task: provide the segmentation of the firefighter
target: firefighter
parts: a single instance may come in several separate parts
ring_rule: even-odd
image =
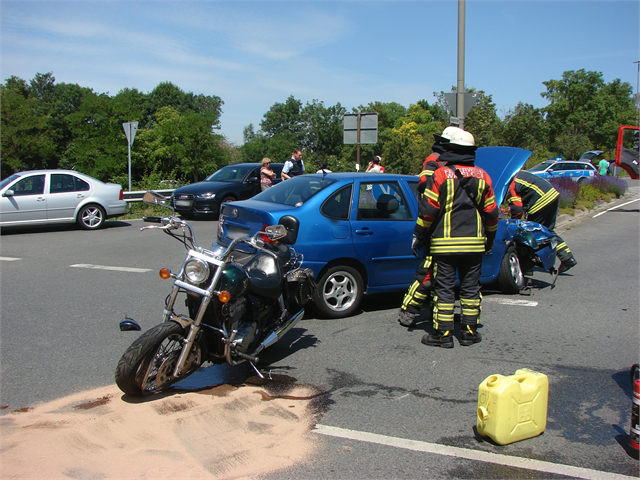
[[[559,193],[547,180],[525,171],[520,171],[510,185],[507,201],[509,205],[512,218],[521,218],[525,210],[527,211],[527,220],[535,222],[545,226],[554,233],[559,201]],[[561,263],[558,270],[561,274],[578,264],[566,243],[561,237],[556,235],[558,239],[558,244],[556,248],[556,254]]]
[[[453,348],[453,339],[456,272],[460,281],[461,333],[459,341],[462,346],[469,346],[479,342],[483,339],[477,329],[481,310],[480,277],[483,254],[491,250],[497,229],[499,212],[490,177],[483,169],[474,165],[476,148],[473,134],[464,130],[454,132],[439,160],[441,165],[427,182],[419,203],[419,213],[414,232],[413,248],[421,246],[433,255],[434,269],[433,281],[435,294],[434,321],[434,332],[424,335],[421,341],[424,345]]]
[[[411,327],[415,326],[416,320],[425,302],[429,299],[432,289],[432,258],[425,250],[415,249],[413,252],[415,256],[422,259],[416,270],[414,281],[410,286],[403,299],[398,318],[398,322],[405,327]],[[418,187],[418,192],[422,193],[428,180],[439,166],[438,159],[441,154],[445,152],[444,145],[449,143],[452,134],[460,129],[454,126],[450,126],[445,128],[441,134],[433,134],[434,140],[434,144],[432,147],[432,153],[425,159],[420,175]]]

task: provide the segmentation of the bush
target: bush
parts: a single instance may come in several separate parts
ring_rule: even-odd
[[[554,188],[559,192],[559,209],[568,208],[575,208],[576,202],[579,196],[580,188],[578,184],[569,178],[558,178],[548,180]]]
[[[604,194],[608,193],[613,194],[616,198],[620,198],[626,191],[628,187],[627,183],[623,179],[615,177],[607,176],[597,176],[590,181],[588,185],[592,186],[600,192]]]

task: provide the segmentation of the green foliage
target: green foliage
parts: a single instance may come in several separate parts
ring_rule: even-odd
[[[21,170],[33,168],[74,168],[103,180],[128,185],[127,144],[122,127],[123,122],[138,121],[138,132],[131,152],[133,185],[152,185],[163,180],[176,180],[186,183],[198,181],[224,165],[237,162],[258,162],[266,156],[277,162],[284,162],[296,148],[302,148],[308,172],[324,167],[334,171],[353,171],[358,158],[363,170],[374,155],[380,155],[387,172],[417,174],[433,145],[433,136],[449,125],[450,110],[444,99],[444,92],[435,93],[436,104],[421,100],[406,107],[395,102],[371,102],[352,109],[352,113],[378,113],[378,142],[374,145],[343,145],[343,120],[346,110],[341,104],[327,105],[316,99],[306,103],[290,95],[283,103],[275,103],[264,115],[258,129],[251,123],[243,130],[243,146],[231,145],[218,133],[223,103],[220,97],[185,92],[170,82],[159,83],[149,94],[126,88],[112,97],[75,84],[58,84],[51,72],[37,75],[29,82],[14,76],[0,86],[2,117],[2,176]],[[541,110],[522,102],[500,119],[491,95],[471,87],[468,91],[477,95],[478,101],[465,118],[465,128],[474,134],[477,146],[510,145],[533,151],[525,169],[559,154],[568,159],[578,157],[585,151],[596,148],[613,154],[619,124],[634,124],[636,113],[632,86],[618,79],[606,84],[600,72],[565,71],[561,79],[542,82],[547,91],[541,94],[550,104]]]

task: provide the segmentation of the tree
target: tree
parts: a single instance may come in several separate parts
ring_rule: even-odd
[[[339,103],[334,106],[325,107],[323,102],[314,99],[312,103],[308,103],[302,108],[301,113],[302,122],[304,126],[304,137],[300,144],[306,152],[326,157],[340,154],[343,146],[343,118],[346,111]]]
[[[176,108],[170,106],[160,107],[155,115],[153,127],[139,133],[142,145],[136,158],[136,164],[140,174],[148,175],[160,173],[167,178],[173,178],[197,182],[227,163],[227,158],[222,147],[222,136],[212,133],[208,116],[190,112],[181,115]]]
[[[550,80],[543,83],[547,90],[540,95],[551,103],[546,108],[546,120],[549,130],[549,143],[552,147],[560,149],[559,138],[564,148],[569,144],[578,146],[590,144],[601,149],[612,148],[614,144],[618,127],[623,122],[634,118],[634,106],[631,85],[618,79],[606,85],[601,72],[586,71],[582,69],[577,71],[565,71],[561,80]],[[572,141],[568,139],[573,136],[579,137]]]
[[[12,77],[5,86],[0,86],[1,128],[2,166],[1,174],[3,178],[17,171],[33,169],[46,168],[55,161],[56,145],[50,135],[51,117],[40,113],[37,99],[28,96],[28,92],[25,88],[26,84]]]

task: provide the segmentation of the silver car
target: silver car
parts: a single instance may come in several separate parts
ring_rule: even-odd
[[[68,170],[35,170],[16,173],[0,181],[0,227],[45,224],[70,223],[77,222],[80,227],[87,230],[100,229],[108,218],[123,215],[126,211],[126,203],[123,199],[123,190],[120,185],[102,182],[85,174]]]

